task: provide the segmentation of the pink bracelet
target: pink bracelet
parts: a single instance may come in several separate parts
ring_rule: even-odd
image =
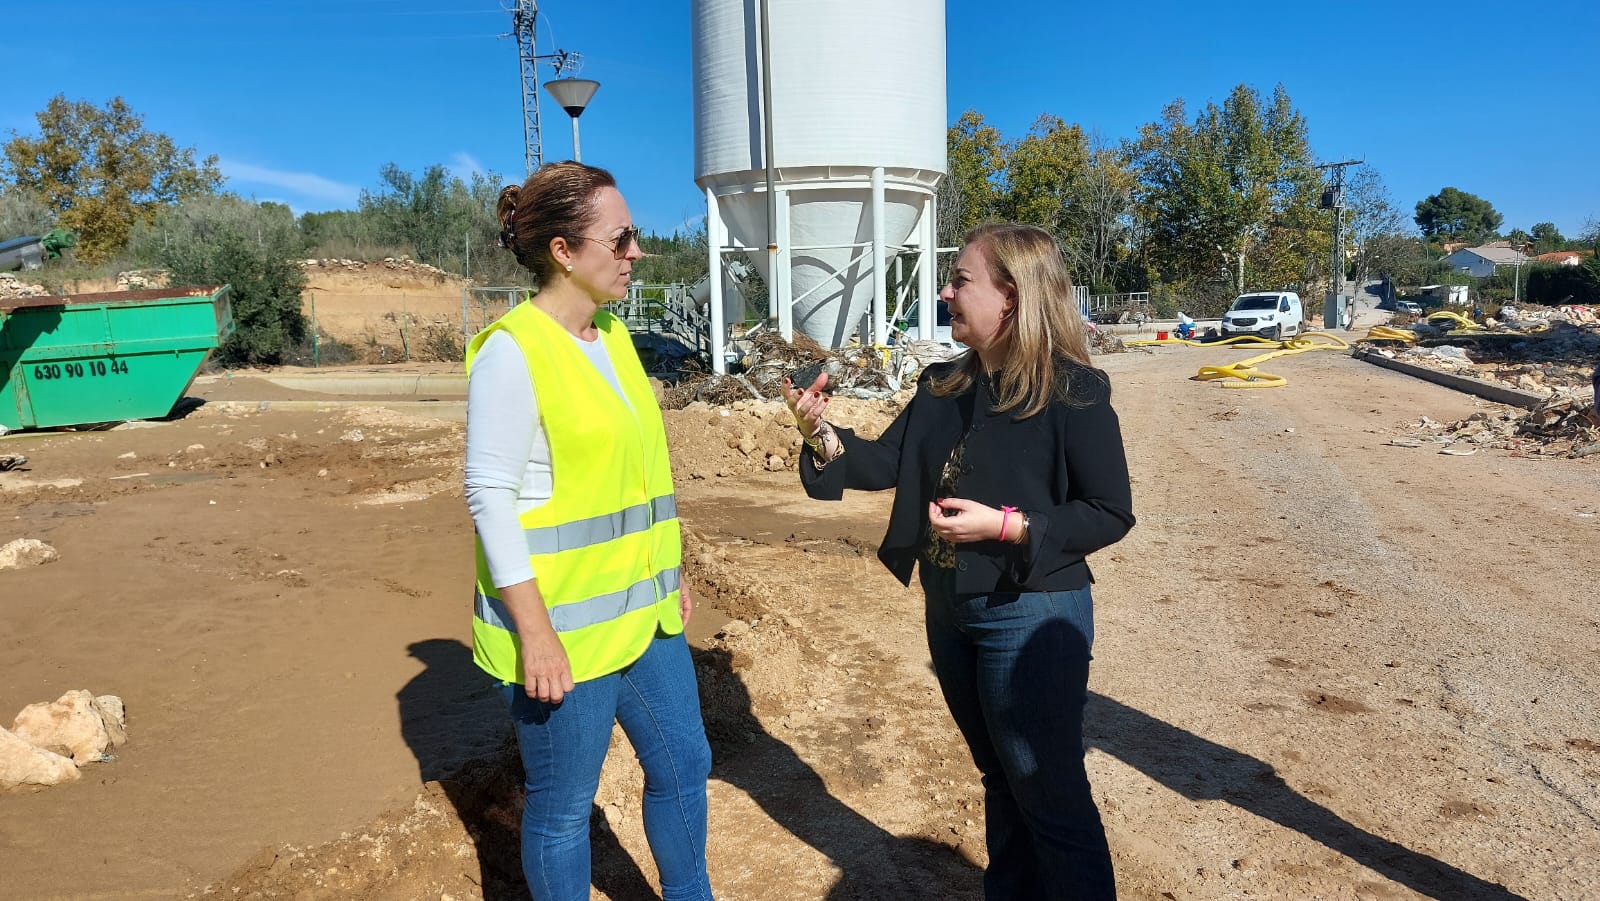
[[[1017,507],[1007,506],[1002,506],[1002,525],[1000,531],[998,540],[1005,541],[1008,523],[1010,514],[1017,511]]]

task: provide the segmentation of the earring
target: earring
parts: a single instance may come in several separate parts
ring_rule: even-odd
[[[573,271],[573,267],[570,263],[565,266],[565,271],[569,273]]]

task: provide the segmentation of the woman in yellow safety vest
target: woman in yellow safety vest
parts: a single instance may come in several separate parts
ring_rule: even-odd
[[[609,172],[572,161],[543,166],[522,185],[505,188],[497,206],[502,242],[532,274],[538,290],[473,339],[466,350],[469,387],[465,492],[477,532],[474,661],[504,685],[526,774],[521,856],[530,891],[538,901],[577,901],[590,897],[589,819],[614,721],[621,723],[645,770],[644,825],[667,899],[711,899],[705,857],[709,761],[692,660],[682,633],[693,606],[682,575],[680,533],[661,411],[624,324],[600,307],[625,295],[633,263],[643,254],[626,204]]]

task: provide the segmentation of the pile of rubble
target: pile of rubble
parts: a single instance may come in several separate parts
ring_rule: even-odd
[[[7,273],[0,273],[0,299],[16,299],[47,296],[51,294],[42,285],[24,282],[13,274]]]
[[[886,400],[914,386],[918,375],[928,366],[954,358],[964,351],[937,341],[914,340],[903,336],[889,349],[876,349],[857,345],[830,351],[802,333],[787,342],[777,333],[762,329],[748,333],[732,342],[729,348],[740,355],[736,373],[724,375],[690,372],[683,374],[677,384],[665,390],[662,400],[665,409],[682,409],[694,403],[726,405],[741,401],[761,402],[782,399],[785,377],[801,388],[809,386],[822,374],[828,375],[828,390],[833,396],[869,400]],[[1089,328],[1091,354],[1126,353],[1127,347],[1119,337]]]
[[[1089,351],[1093,355],[1128,352],[1128,348],[1121,338],[1107,331],[1091,328],[1089,332]],[[1154,352],[1147,348],[1147,352]]]
[[[828,374],[828,389],[834,396],[861,399],[885,399],[893,396],[925,366],[954,355],[954,350],[937,342],[907,341],[886,352],[859,345],[830,351],[805,335],[797,334],[791,343],[774,332],[763,331],[748,334],[732,343],[731,348],[742,354],[737,373],[724,375],[695,373],[687,374],[664,394],[663,405],[669,409],[680,409],[697,402],[723,406],[742,400],[769,401],[782,399],[784,378],[802,387],[812,385],[821,373]]]
[[[1576,325],[1564,320],[1545,320],[1539,329],[1503,334],[1493,341],[1463,339],[1460,344],[1447,344],[1398,350],[1374,347],[1371,352],[1440,370],[1471,376],[1554,398],[1571,398],[1587,396],[1595,363],[1600,360],[1600,328]]]
[[[427,277],[440,281],[459,277],[453,273],[403,256],[401,257],[386,257],[380,261],[371,261],[337,258],[300,260],[300,264],[304,269],[341,270],[353,272],[362,272],[377,268],[422,277]]]
[[[1500,309],[1498,317],[1485,320],[1485,326],[1491,328],[1504,327],[1522,331],[1536,330],[1557,323],[1566,323],[1591,326],[1600,324],[1600,314],[1592,307],[1584,305],[1564,305],[1551,308],[1521,308],[1505,306]]]
[[[1437,448],[1438,452],[1455,455],[1467,455],[1481,448],[1506,449],[1529,455],[1579,457],[1600,453],[1600,429],[1589,417],[1592,401],[1563,397],[1553,398],[1531,411],[1503,408],[1496,412],[1478,412],[1465,419],[1446,424],[1425,417],[1412,425],[1409,436],[1389,441],[1397,446]]]

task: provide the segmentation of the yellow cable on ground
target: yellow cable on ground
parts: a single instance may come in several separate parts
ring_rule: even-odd
[[[1303,334],[1282,342],[1277,350],[1228,365],[1202,367],[1194,378],[1201,381],[1229,379],[1238,379],[1238,382],[1226,382],[1222,387],[1233,388],[1259,388],[1282,387],[1288,383],[1284,377],[1258,371],[1256,365],[1275,358],[1318,350],[1348,349],[1350,345],[1336,336],[1324,333],[1316,332]]]

